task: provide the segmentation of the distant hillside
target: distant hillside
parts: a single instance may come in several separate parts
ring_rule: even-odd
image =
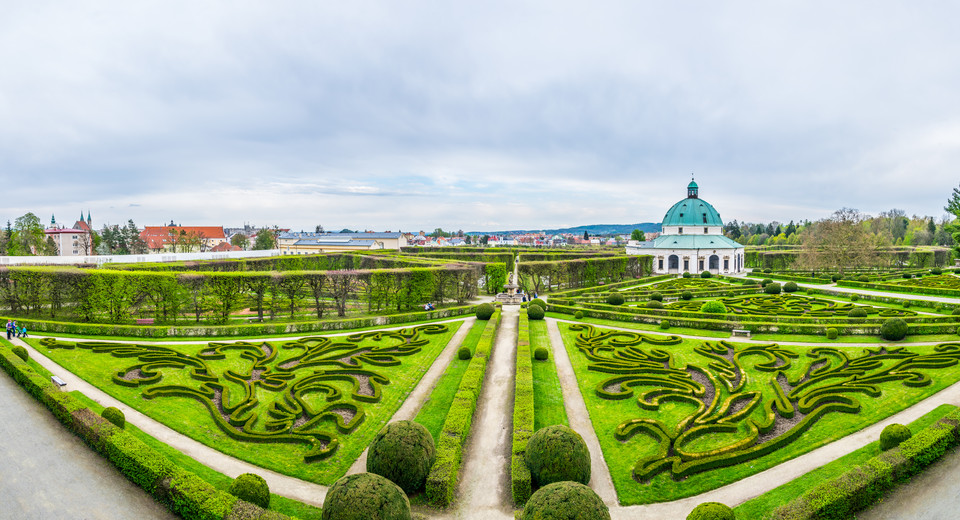
[[[567,233],[581,235],[586,231],[590,236],[599,235],[616,235],[625,234],[629,235],[634,229],[638,229],[646,233],[661,231],[661,223],[639,223],[626,225],[620,224],[603,224],[587,225],[565,228],[524,230],[484,231],[472,231],[467,234],[474,235],[489,235],[534,233],[559,234]]]

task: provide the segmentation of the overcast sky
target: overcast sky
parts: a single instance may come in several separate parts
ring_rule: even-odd
[[[139,225],[266,225],[309,230],[316,226],[381,230],[493,230],[605,223],[659,222],[695,173],[702,197],[716,206],[725,221],[817,220],[844,206],[874,214],[893,208],[940,218],[947,198],[960,181],[960,67],[959,4],[955,2],[828,1],[680,2],[609,1],[479,2],[417,1],[85,1],[2,0],[0,23],[0,218],[12,220],[28,211],[69,224],[89,209],[96,228],[132,219]]]

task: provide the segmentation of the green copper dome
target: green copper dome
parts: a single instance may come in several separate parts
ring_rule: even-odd
[[[674,204],[666,213],[661,226],[687,226],[691,227],[698,226],[723,226],[722,220],[716,209],[709,203],[699,198],[698,193],[698,187],[695,182],[691,182],[688,186],[688,197]]]

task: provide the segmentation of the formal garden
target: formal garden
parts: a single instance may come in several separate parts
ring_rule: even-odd
[[[683,503],[691,518],[725,518],[704,511],[735,518],[845,518],[958,443],[956,406],[935,407],[891,434],[884,447],[865,445],[801,478],[759,490],[753,500],[697,508],[698,500],[868,428],[960,382],[960,279],[955,270],[921,264],[838,273],[759,268],[745,277],[708,273],[651,276],[651,259],[602,250],[459,249],[455,252],[410,248],[373,254],[333,254],[236,261],[0,269],[0,312],[30,329],[28,338],[2,342],[0,365],[68,427],[154,497],[185,518],[428,518],[478,512],[491,496],[497,503],[489,518],[559,518],[573,510],[583,518],[636,517],[640,505]],[[50,380],[61,370],[104,392],[117,406],[133,410],[220,454],[242,461],[254,476],[234,479],[158,440],[118,410]],[[298,498],[255,474],[264,471],[316,485],[311,496]],[[512,277],[530,297],[521,306],[496,304],[495,297]],[[479,453],[476,446],[506,434],[501,453]],[[489,475],[467,474],[473,469],[493,460]],[[510,374],[506,393],[501,381],[491,374]]]

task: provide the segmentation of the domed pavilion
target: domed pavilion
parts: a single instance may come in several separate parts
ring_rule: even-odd
[[[723,235],[723,223],[718,211],[708,202],[699,197],[699,188],[695,181],[691,181],[687,188],[687,197],[679,201],[668,210],[663,218],[661,235],[651,241],[635,243],[627,246],[627,254],[653,255],[653,272],[659,274],[690,272],[692,274],[698,274],[703,271],[709,271],[715,274],[732,274],[742,272],[744,263],[744,246],[728,238]]]

